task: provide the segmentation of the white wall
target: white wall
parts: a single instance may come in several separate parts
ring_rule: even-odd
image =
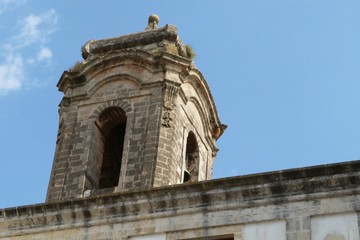
[[[350,213],[348,214],[344,214],[328,215],[312,217],[311,220],[311,239],[314,240],[359,240],[359,233],[357,215],[356,213]]]
[[[253,224],[247,224],[244,226],[243,239],[246,240],[286,240],[286,222],[284,221],[274,221],[270,222],[264,222]]]
[[[129,240],[166,240],[166,234],[164,233],[160,234],[156,234],[146,235],[141,236],[129,237]]]

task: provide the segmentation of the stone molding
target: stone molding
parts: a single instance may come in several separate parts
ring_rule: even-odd
[[[161,42],[165,40],[173,42],[176,42],[178,38],[177,28],[175,26],[166,24],[164,27],[146,31],[125,35],[119,37],[111,38],[100,40],[91,40],[86,43],[82,49],[82,55],[84,59],[88,59],[89,55],[98,54],[104,54],[111,51],[115,51],[130,48]]]
[[[48,230],[104,224],[124,222],[161,217],[178,216],[192,212],[201,211],[222,211],[243,208],[247,208],[271,204],[282,204],[294,202],[324,199],[351,195],[355,198],[360,198],[360,161],[349,162],[271,172],[213,180],[196,183],[185,184],[156,188],[149,190],[130,191],[108,195],[65,201],[3,209],[0,210],[0,229],[4,228],[19,233],[39,231],[43,228]],[[0,237],[5,235],[0,233]]]

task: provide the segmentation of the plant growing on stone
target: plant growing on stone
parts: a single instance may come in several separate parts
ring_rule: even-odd
[[[68,69],[69,72],[77,72],[81,69],[82,65],[83,65],[81,61],[77,61],[73,66]]]
[[[191,59],[192,61],[196,56],[196,54],[192,46],[191,45],[187,45],[185,46],[186,50],[187,57]]]

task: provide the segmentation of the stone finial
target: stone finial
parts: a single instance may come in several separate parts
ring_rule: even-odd
[[[148,20],[148,24],[145,30],[150,30],[158,28],[158,24],[160,20],[159,18],[160,17],[155,14],[153,14],[149,16]]]

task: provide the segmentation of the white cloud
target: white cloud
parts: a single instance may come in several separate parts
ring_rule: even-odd
[[[27,0],[0,0],[0,13],[1,13],[9,9],[19,7],[27,2]]]
[[[0,93],[8,92],[8,91],[21,89],[21,87],[27,79],[25,75],[25,69],[29,68],[43,61],[51,62],[52,56],[52,52],[46,45],[49,39],[49,37],[56,29],[58,18],[58,16],[55,10],[52,9],[39,15],[31,14],[23,19],[20,24],[19,34],[9,38],[10,40],[4,43],[1,43],[4,60],[0,62]],[[7,0],[0,0],[0,12],[6,4],[18,2],[18,3],[23,1]],[[39,51],[39,45],[41,46]]]
[[[49,61],[52,57],[52,51],[48,48],[46,47],[42,47],[38,53],[37,58],[37,59],[39,62],[44,61]]]
[[[24,73],[23,64],[23,60],[21,56],[17,54],[9,53],[5,62],[6,63],[0,64],[0,88],[1,92],[5,92],[5,93],[11,90],[16,90],[20,89],[22,81],[23,81]]]
[[[58,18],[58,16],[55,10],[52,9],[42,14],[38,15],[32,14],[25,18],[21,23],[21,32],[16,36],[12,40],[12,44],[14,48],[23,48],[33,44],[42,44],[48,41],[48,38],[56,29]]]

